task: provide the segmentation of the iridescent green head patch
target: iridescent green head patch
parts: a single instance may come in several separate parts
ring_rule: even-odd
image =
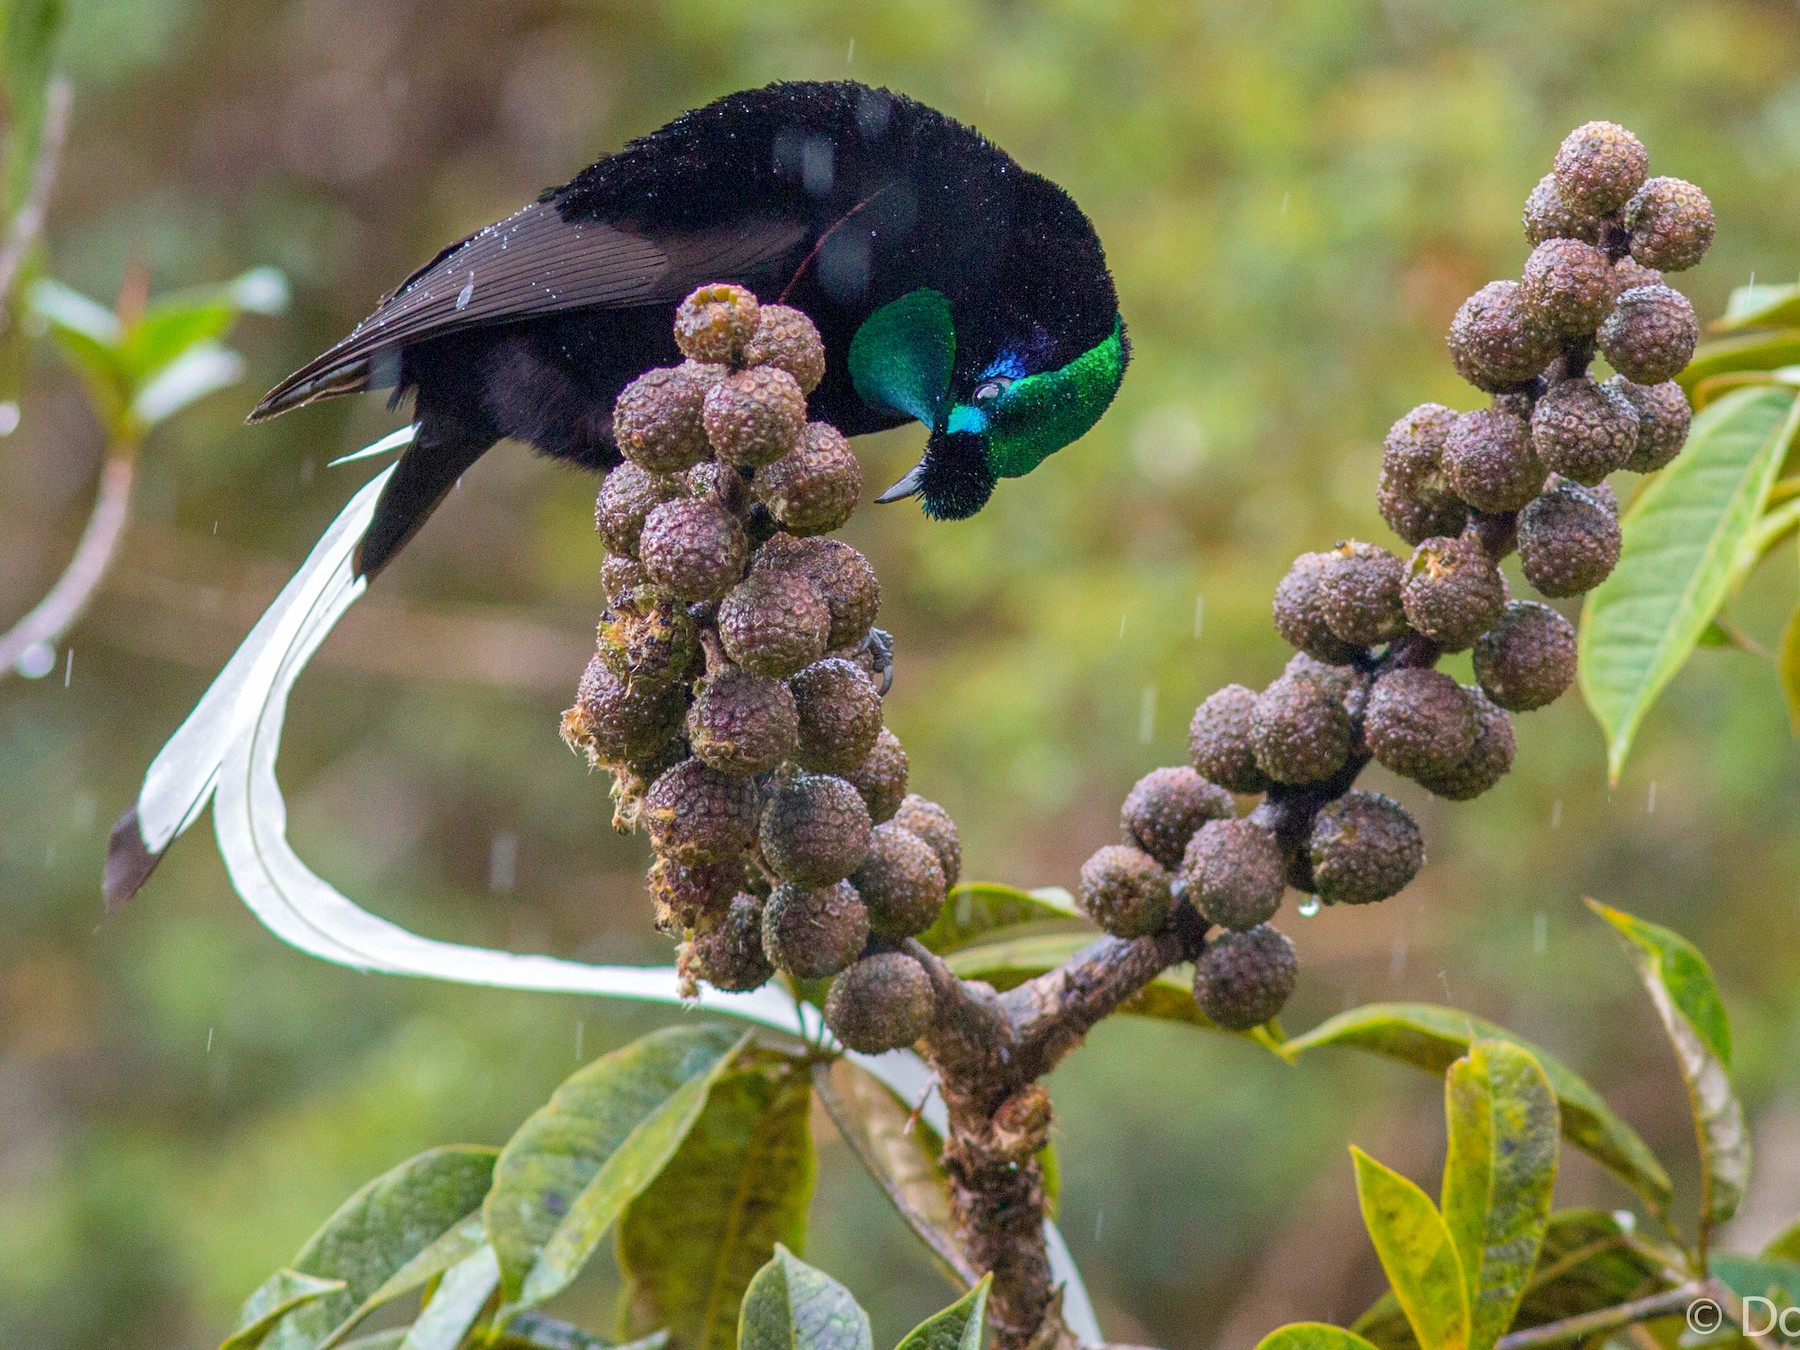
[[[1122,319],[1116,317],[1112,333],[1099,344],[1058,369],[1016,379],[985,404],[960,404],[951,409],[946,430],[971,430],[985,439],[989,464],[997,477],[1018,477],[1030,472],[1052,453],[1074,442],[1092,428],[1109,406],[1121,384],[1127,357]]]

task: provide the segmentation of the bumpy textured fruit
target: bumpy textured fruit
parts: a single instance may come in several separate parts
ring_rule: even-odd
[[[1615,293],[1620,293],[1633,287],[1664,284],[1664,274],[1659,270],[1644,265],[1628,256],[1614,264]]]
[[[1394,799],[1375,792],[1354,790],[1324,807],[1315,818],[1306,847],[1316,894],[1328,904],[1363,904],[1377,902],[1399,893],[1418,874],[1425,856],[1422,832],[1410,814]]]
[[[1555,337],[1526,305],[1516,281],[1494,281],[1481,288],[1460,307],[1449,330],[1448,343],[1456,372],[1475,387],[1492,392],[1503,390],[1540,373],[1556,353]]]
[[[687,676],[698,654],[698,638],[693,620],[681,604],[646,587],[616,598],[602,614],[597,629],[596,651],[604,664],[622,679],[645,685],[666,684]]]
[[[705,437],[720,459],[738,465],[757,467],[770,464],[799,446],[805,424],[806,399],[793,375],[772,365],[733,372],[708,390],[704,397],[702,414]]]
[[[908,760],[900,739],[887,727],[881,729],[874,746],[862,764],[842,775],[862,796],[876,825],[893,818],[906,795],[908,779]]]
[[[1624,466],[1629,472],[1654,473],[1674,460],[1683,448],[1692,423],[1692,411],[1682,388],[1672,380],[1646,387],[1632,382],[1621,375],[1614,375],[1605,382],[1605,386],[1631,403],[1637,415],[1637,435],[1632,454]]]
[[[1571,482],[1556,481],[1520,515],[1518,545],[1521,567],[1528,581],[1542,594],[1554,598],[1583,594],[1607,578],[1618,561],[1622,540],[1616,509],[1591,492]]]
[[[1636,451],[1639,430],[1636,406],[1614,388],[1597,384],[1585,376],[1556,383],[1537,401],[1531,417],[1531,442],[1538,458],[1547,469],[1582,484],[1596,484],[1612,472],[1627,467]]]
[[[845,880],[834,885],[818,889],[786,884],[777,886],[764,904],[762,937],[765,954],[774,967],[805,979],[829,977],[849,967],[860,955],[869,938],[869,914],[853,887]]]
[[[877,685],[867,672],[843,658],[826,658],[803,669],[788,682],[799,713],[797,762],[806,769],[831,774],[846,774],[859,768],[872,752],[882,729],[882,707]]]
[[[1319,579],[1321,613],[1327,625],[1336,636],[1349,643],[1364,646],[1386,643],[1407,630],[1400,595],[1405,565],[1389,551],[1369,543],[1348,540],[1332,551]]]
[[[806,886],[826,886],[847,878],[864,859],[870,844],[871,824],[866,806],[852,785],[834,776],[802,774],[776,787],[763,813],[759,838],[765,862],[783,880]]]
[[[676,367],[651,369],[627,385],[615,399],[613,423],[614,442],[625,459],[654,474],[678,474],[711,455],[703,424],[703,407],[711,381],[702,368]]]
[[[1284,676],[1273,682],[1257,697],[1251,713],[1251,742],[1258,766],[1275,782],[1304,783],[1328,779],[1344,765],[1352,747],[1354,732],[1349,713],[1329,689],[1312,680]]]
[[[1428,537],[1459,533],[1467,517],[1466,505],[1452,492],[1442,466],[1442,450],[1457,413],[1441,404],[1427,403],[1415,407],[1394,423],[1385,440],[1376,500],[1387,525],[1413,545]]]
[[[1369,673],[1355,667],[1330,665],[1320,662],[1304,653],[1296,653],[1286,664],[1283,673],[1287,678],[1312,681],[1328,691],[1346,710],[1354,720],[1361,717],[1371,681]]]
[[[936,851],[917,835],[892,822],[874,826],[866,856],[849,878],[868,910],[871,931],[888,938],[900,939],[924,932],[937,918],[947,894],[947,882]]]
[[[723,596],[742,576],[748,561],[749,544],[741,525],[732,513],[713,501],[684,499],[658,505],[647,516],[639,540],[639,558],[650,579],[679,598],[691,602],[715,600]]]
[[[656,475],[628,460],[609,471],[600,488],[596,502],[596,528],[604,545],[612,554],[636,559],[641,531],[648,513],[657,506],[678,496],[681,490],[679,480]]]
[[[1265,924],[1245,932],[1228,932],[1209,942],[1195,964],[1195,996],[1199,1007],[1212,1023],[1224,1030],[1249,1031],[1277,1016],[1297,985],[1298,963],[1290,941],[1278,930]]]
[[[1285,886],[1286,859],[1274,835],[1246,819],[1209,821],[1196,833],[1186,849],[1180,868],[1188,899],[1208,922],[1230,929],[1246,931],[1266,922],[1277,911]]]
[[[1476,642],[1473,653],[1474,670],[1481,687],[1498,706],[1514,711],[1526,711],[1545,706],[1560,696],[1574,680],[1577,667],[1577,637],[1575,627],[1557,611],[1536,601],[1520,601],[1509,604],[1498,622]]]
[[[674,327],[675,342],[684,355],[696,361],[734,363],[741,360],[759,325],[759,306],[754,294],[744,287],[732,284],[714,284],[700,287],[686,297],[676,311]]]
[[[794,534],[806,536],[824,534],[842,527],[854,512],[862,489],[861,467],[844,436],[829,424],[814,422],[806,426],[799,446],[759,471],[753,483],[757,497],[783,527]]]
[[[1521,296],[1526,306],[1542,322],[1561,334],[1582,335],[1593,333],[1609,313],[1614,301],[1616,284],[1612,264],[1596,247],[1572,238],[1553,238],[1540,243],[1528,258],[1521,279]]]
[[[602,587],[609,601],[648,583],[649,579],[641,564],[635,558],[609,552],[603,560],[600,572]]]
[[[1233,792],[1250,793],[1263,792],[1269,785],[1269,779],[1256,762],[1251,735],[1251,719],[1258,694],[1243,685],[1233,684],[1221,688],[1199,704],[1190,723],[1188,747],[1191,761],[1201,775]]]
[[[1230,818],[1235,812],[1230,794],[1189,767],[1179,766],[1154,769],[1138,781],[1126,798],[1121,809],[1121,826],[1126,842],[1134,844],[1166,868],[1178,868],[1189,840],[1206,821]]]
[[[744,871],[741,859],[734,858],[726,862],[688,866],[667,857],[657,857],[647,874],[647,889],[660,914],[673,921],[677,929],[695,926],[707,915],[723,915],[744,884]]]
[[[1156,933],[1167,923],[1172,907],[1171,879],[1166,869],[1147,853],[1127,845],[1107,845],[1096,851],[1081,867],[1078,898],[1083,912],[1105,931],[1117,937],[1129,939]]]
[[[617,676],[597,654],[589,663],[580,682],[576,705],[563,715],[563,736],[573,749],[584,751],[592,764],[616,764],[655,756],[679,729],[686,698],[679,684],[630,683]]]
[[[1450,651],[1466,649],[1499,615],[1507,599],[1504,579],[1478,543],[1466,538],[1427,539],[1417,547],[1409,563],[1401,598],[1408,619],[1414,628]]]
[[[753,562],[753,567],[799,571],[811,579],[830,609],[831,619],[827,645],[831,651],[862,642],[872,627],[880,606],[880,586],[873,568],[859,551],[840,540],[777,534],[764,543]]]
[[[1385,673],[1374,682],[1364,717],[1364,737],[1375,758],[1390,770],[1411,778],[1449,773],[1465,760],[1474,746],[1477,729],[1475,711],[1464,690],[1447,674],[1427,668],[1402,668]]]
[[[655,851],[690,866],[727,861],[744,853],[755,839],[761,806],[760,793],[752,780],[719,772],[694,758],[678,764],[658,776],[646,795],[642,815]]]
[[[1575,129],[1563,141],[1556,154],[1553,171],[1562,198],[1582,210],[1601,216],[1623,207],[1643,183],[1648,171],[1649,155],[1639,139],[1625,128],[1611,122],[1593,121]]]
[[[716,988],[729,992],[747,992],[760,987],[772,977],[774,970],[764,951],[762,941],[763,901],[750,895],[738,895],[731,902],[726,914],[697,934],[693,941],[693,957],[697,975]]]
[[[1631,255],[1641,265],[1667,271],[1686,270],[1701,261],[1711,244],[1715,233],[1715,215],[1707,197],[1698,186],[1674,177],[1657,177],[1647,180],[1626,205],[1623,219],[1631,234]]]
[[[737,667],[727,667],[701,683],[686,717],[689,742],[697,759],[725,773],[747,776],[770,771],[792,757],[799,742],[799,719],[792,693],[780,681],[752,674]]]
[[[1273,602],[1274,624],[1281,636],[1294,647],[1332,664],[1343,664],[1354,660],[1360,649],[1338,637],[1327,624],[1323,608],[1321,586],[1324,575],[1331,563],[1332,555],[1323,551],[1301,554],[1278,585]]]
[[[1436,795],[1458,801],[1470,800],[1495,786],[1510,769],[1517,744],[1509,714],[1488,698],[1478,687],[1464,687],[1476,719],[1476,736],[1469,755],[1446,773],[1421,775],[1417,781]]]
[[[1598,346],[1608,361],[1617,371],[1638,384],[1652,385],[1673,379],[1689,363],[1698,340],[1699,323],[1691,303],[1681,293],[1665,285],[1637,286],[1623,292],[1613,311],[1598,331]]]
[[[777,568],[756,568],[718,605],[717,626],[722,646],[733,661],[756,674],[786,679],[825,654],[831,619],[829,607],[810,578],[800,572]]]
[[[823,1009],[826,1025],[845,1048],[867,1054],[878,1054],[910,1045],[928,1032],[936,1011],[935,993],[925,969],[912,957],[902,952],[886,952],[864,957],[837,976],[828,992]]]
[[[1489,408],[1457,416],[1444,445],[1443,464],[1447,480],[1459,498],[1481,511],[1495,513],[1520,509],[1541,490],[1547,472],[1535,453],[1526,421],[1509,410]]]
[[[1522,221],[1528,241],[1535,246],[1554,238],[1571,238],[1591,244],[1598,241],[1602,226],[1601,215],[1572,206],[1564,197],[1557,183],[1555,173],[1544,176],[1528,196],[1523,213]]]
[[[917,794],[907,794],[893,818],[894,823],[910,831],[930,845],[939,858],[948,886],[954,886],[960,878],[961,858],[960,836],[954,821],[943,807]]]
[[[754,334],[743,348],[742,359],[747,366],[775,366],[792,375],[804,393],[811,394],[823,378],[827,366],[823,343],[816,327],[805,313],[788,305],[761,305]]]

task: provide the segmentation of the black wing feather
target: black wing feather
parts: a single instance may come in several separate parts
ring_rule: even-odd
[[[806,231],[793,221],[755,219],[712,230],[654,240],[623,227],[592,219],[565,219],[552,199],[537,202],[449,247],[395,289],[346,338],[280,382],[251,413],[250,421],[264,420],[313,400],[372,387],[372,371],[379,359],[413,343],[466,329],[584,308],[617,308],[677,301],[696,285],[753,271],[795,248]]]

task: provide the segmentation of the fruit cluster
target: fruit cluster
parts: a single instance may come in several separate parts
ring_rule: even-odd
[[[1276,589],[1274,625],[1297,654],[1263,691],[1231,684],[1203,701],[1190,726],[1191,767],[1157,769],[1134,788],[1123,809],[1124,843],[1101,848],[1082,869],[1081,902],[1092,919],[1122,938],[1156,931],[1185,905],[1220,930],[1197,960],[1196,999],[1214,1023],[1240,1030],[1262,1024],[1282,1008],[1298,973],[1290,941],[1268,924],[1289,885],[1332,905],[1385,900],[1408,884],[1424,862],[1423,834],[1409,812],[1389,796],[1352,787],[1370,759],[1446,799],[1468,800],[1492,788],[1511,767],[1515,745],[1510,715],[1552,703],[1575,679],[1574,626],[1546,603],[1512,599],[1498,563],[1516,548],[1524,579],[1546,598],[1575,597],[1604,581],[1620,555],[1618,502],[1605,480],[1612,471],[1655,472],[1680,452],[1692,415],[1675,377],[1692,357],[1699,331],[1693,308],[1662,276],[1698,263],[1715,232],[1711,205],[1695,185],[1648,175],[1648,153],[1628,130],[1598,121],[1572,131],[1526,204],[1523,222],[1532,249],[1520,280],[1485,285],[1458,310],[1447,339],[1456,371],[1491,398],[1490,407],[1462,413],[1428,402],[1403,415],[1386,438],[1377,499],[1383,518],[1413,550],[1408,558],[1359,540],[1300,557]],[[1471,649],[1477,684],[1466,687],[1433,667],[1443,654]],[[1264,803],[1240,818],[1232,794],[1264,794]],[[1588,373],[1597,353],[1618,372],[1601,382]]]
[[[961,867],[957,828],[940,806],[907,792],[907,755],[881,715],[891,645],[874,624],[881,594],[873,568],[855,548],[827,536],[849,520],[861,492],[860,468],[841,433],[807,417],[806,397],[824,376],[825,356],[817,330],[798,309],[760,304],[747,289],[721,285],[697,289],[677,310],[675,334],[684,362],[640,376],[616,400],[614,434],[624,461],[603,480],[595,524],[607,550],[601,574],[609,600],[575,706],[563,716],[564,739],[614,774],[617,827],[646,830],[655,854],[648,878],[659,927],[679,940],[683,980],[739,991],[759,987],[778,970],[800,979],[835,977],[825,1003],[827,1022],[845,1045],[873,1052],[911,1043],[923,1034],[936,1008],[928,974],[899,945],[934,922]]]

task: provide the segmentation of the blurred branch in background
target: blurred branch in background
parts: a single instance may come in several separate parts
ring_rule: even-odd
[[[72,87],[67,79],[59,77],[51,82],[46,94],[45,111],[30,186],[24,201],[14,214],[0,253],[0,296],[10,301],[26,258],[41,236],[60,161],[72,104]]]

